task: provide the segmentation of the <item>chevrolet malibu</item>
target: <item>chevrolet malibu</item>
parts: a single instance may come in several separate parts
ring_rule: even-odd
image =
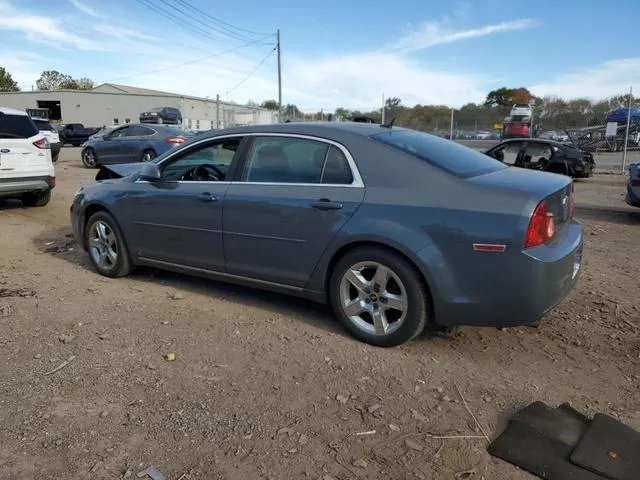
[[[434,136],[402,128],[352,122],[331,122],[240,127],[200,135],[149,162],[103,166],[96,176],[97,182],[78,190],[71,207],[71,221],[76,239],[88,253],[96,272],[109,277],[123,277],[139,264],[306,297],[319,302],[328,302],[347,330],[361,341],[380,346],[395,346],[416,337],[426,326],[446,329],[459,325],[486,326],[533,325],[569,293],[577,281],[582,259],[582,228],[574,219],[573,184],[569,177],[511,167],[461,145]]]

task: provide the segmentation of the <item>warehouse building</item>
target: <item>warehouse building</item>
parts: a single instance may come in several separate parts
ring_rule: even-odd
[[[50,119],[64,123],[81,123],[88,127],[97,127],[139,122],[139,117],[141,113],[157,107],[169,107],[178,108],[182,114],[184,128],[192,130],[207,130],[239,125],[268,124],[277,123],[277,112],[257,107],[248,106],[219,101],[215,99],[195,97],[110,83],[104,83],[91,90],[69,90],[6,92],[0,93],[0,106],[22,109],[48,108]]]

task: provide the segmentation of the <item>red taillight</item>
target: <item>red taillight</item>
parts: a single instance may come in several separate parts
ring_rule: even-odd
[[[536,208],[531,218],[525,239],[524,248],[531,248],[543,244],[552,239],[555,233],[555,222],[553,214],[549,212],[548,213],[546,201],[542,201]]]
[[[46,181],[49,186],[49,187],[54,188],[56,185],[56,181],[55,177],[49,177]]]
[[[178,136],[174,136],[172,137],[168,137],[163,140],[166,142],[172,144],[181,144],[185,142],[187,140],[183,137]]]
[[[50,148],[50,145],[47,139],[45,138],[41,138],[41,139],[34,141],[33,144],[36,147],[40,149],[46,149]]]

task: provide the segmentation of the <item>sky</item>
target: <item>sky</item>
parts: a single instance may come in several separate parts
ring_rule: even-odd
[[[364,111],[379,107],[383,97],[399,97],[404,105],[434,104],[458,107],[469,102],[482,102],[489,91],[501,87],[527,87],[536,96],[586,97],[597,99],[628,92],[630,86],[640,93],[640,55],[634,35],[640,15],[639,0],[610,0],[605,4],[588,0],[476,0],[472,1],[422,0],[238,0],[232,3],[201,0],[0,0],[0,65],[6,68],[24,91],[34,88],[42,70],[57,70],[75,78],[89,77],[96,83],[115,83],[211,98],[242,103],[278,99],[276,31],[281,33],[282,102],[295,104],[304,111],[332,111],[338,107]]]

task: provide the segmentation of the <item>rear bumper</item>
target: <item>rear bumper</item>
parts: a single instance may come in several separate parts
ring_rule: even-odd
[[[13,178],[7,179],[0,179],[0,197],[7,197],[37,191],[43,191],[52,190],[54,183],[54,177],[48,176],[40,176],[36,177]]]
[[[582,253],[583,249],[582,228],[578,223],[572,222],[562,233],[560,237],[547,244],[521,252],[518,259],[504,268],[487,274],[492,279],[480,288],[472,298],[459,295],[450,300],[434,298],[435,321],[442,326],[464,325],[475,326],[508,327],[533,324],[537,322],[562,301],[570,293],[577,283],[582,265]],[[501,255],[487,252],[485,255]]]
[[[640,208],[640,187],[633,187],[630,181],[627,185],[626,203],[631,206]]]
[[[50,146],[52,157],[52,159],[55,159],[58,155],[62,147],[62,143],[60,142],[56,142],[58,143],[51,143]]]

